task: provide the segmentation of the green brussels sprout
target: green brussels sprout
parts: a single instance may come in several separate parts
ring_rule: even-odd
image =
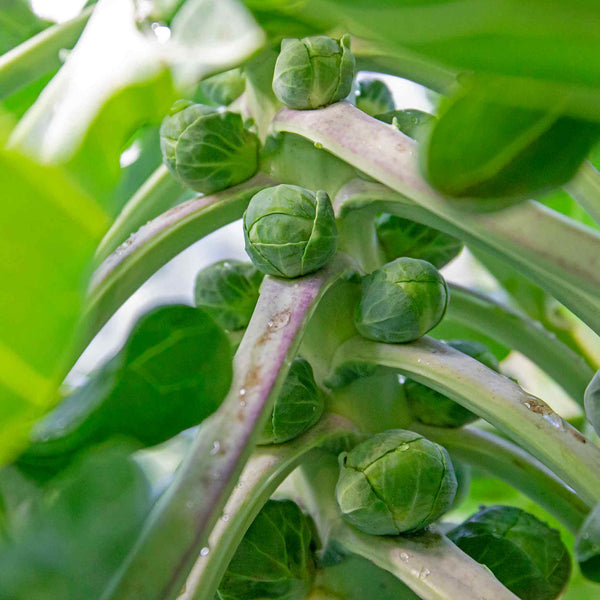
[[[571,562],[567,549],[560,538],[559,532],[530,514],[516,507],[500,506],[484,508],[451,531],[447,535],[458,547],[475,560],[487,566],[501,583],[523,600],[554,600],[560,597],[568,582],[571,568]]]
[[[393,110],[380,114],[375,115],[377,119],[392,125],[401,132],[415,140],[420,142],[429,132],[436,121],[435,116],[417,109],[405,109],[403,110]]]
[[[394,102],[392,94],[388,87],[382,80],[372,79],[359,82],[358,87],[358,93],[356,99],[356,107],[371,116],[374,116],[394,110]]]
[[[575,541],[574,551],[582,574],[589,580],[600,583],[600,503],[590,513],[584,522],[579,531]]]
[[[457,488],[456,476],[447,451],[442,447],[411,431],[399,430],[390,430],[373,436],[350,451],[340,455],[340,474],[336,488],[336,498],[344,519],[365,533],[380,535],[395,535],[422,529],[435,520],[451,507]]]
[[[461,240],[435,229],[419,223],[390,214],[382,214],[377,219],[375,224],[378,239],[387,261],[391,261],[399,257],[410,257],[428,261],[438,269],[442,268],[459,254],[463,248],[463,244]]]
[[[270,417],[257,443],[263,445],[282,443],[291,440],[311,428],[320,418],[324,409],[323,399],[314,379],[312,367],[305,359],[296,358],[292,363],[279,395],[276,400]]]
[[[264,276],[252,264],[234,260],[224,260],[213,264],[200,271],[196,277],[194,294],[195,298],[195,306],[202,309],[212,317],[220,326],[229,331],[245,330],[250,320],[259,296],[259,289]]]
[[[322,268],[335,253],[337,244],[337,232],[333,210],[327,193],[323,191],[312,192],[294,185],[279,185],[259,191],[252,197],[243,219],[246,251],[257,268],[264,273],[292,279],[310,273]]]
[[[244,92],[246,83],[244,75],[240,68],[236,68],[215,75],[206,79],[201,82],[200,87],[201,91],[205,94],[208,99],[216,104],[225,106],[230,104],[240,96]]]
[[[338,41],[322,35],[299,39],[283,39],[281,46],[281,51],[276,61],[273,79],[273,90],[278,99],[290,108],[299,109],[316,109],[342,100],[351,92],[355,66],[355,59],[349,48],[351,38],[346,34]]]
[[[360,334],[369,339],[390,343],[401,343],[413,341],[423,336],[440,322],[446,311],[448,300],[448,292],[445,280],[432,264],[423,260],[403,257],[387,264],[362,279],[361,288],[361,296],[355,311],[355,324]]]
[[[270,598],[280,600],[304,600],[314,580],[315,574],[313,528],[309,520],[294,502],[287,500],[279,501],[269,500],[250,526],[235,553],[219,585],[216,600],[265,600]]]
[[[584,398],[584,405],[586,417],[597,433],[600,434],[600,369],[591,380],[585,391]]]
[[[413,418],[422,423],[429,425],[443,427],[460,427],[480,418],[470,411],[441,393],[411,379],[407,378],[404,384],[405,393]],[[499,371],[499,364],[494,354],[485,346],[479,342],[467,340],[456,340],[447,342],[450,346],[472,357],[494,371]]]
[[[164,162],[171,174],[185,185],[198,192],[209,194],[225,189],[249,179],[257,171],[259,143],[257,136],[244,128],[242,118],[239,114],[181,100],[175,103],[169,114],[164,118],[160,130],[160,144]]]

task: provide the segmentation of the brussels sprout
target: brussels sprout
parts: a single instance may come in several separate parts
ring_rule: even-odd
[[[208,99],[216,104],[225,106],[230,104],[240,96],[244,92],[246,84],[244,74],[240,68],[236,68],[218,74],[208,78],[201,82],[200,87],[201,91],[208,97]]]
[[[219,600],[264,600],[270,598],[280,600],[304,600],[315,576],[315,566],[313,556],[314,544],[311,523],[294,502],[288,500],[280,501],[269,500],[250,526],[231,561],[221,581],[215,597]]]
[[[195,304],[197,308],[201,308],[226,330],[231,331],[241,330],[247,327],[259,296],[259,289],[264,276],[252,264],[234,260],[225,260],[213,264],[200,271],[196,277],[195,286]]]
[[[593,377],[585,391],[584,400],[585,413],[588,420],[593,427],[596,433],[600,434],[600,369]]]
[[[300,39],[283,39],[281,46],[281,51],[276,61],[273,79],[273,90],[278,99],[290,108],[299,109],[314,109],[334,103],[343,99],[351,92],[355,66],[355,58],[349,49],[350,39],[346,34],[338,41],[326,36],[319,35]]]
[[[178,101],[163,121],[160,130],[160,142],[163,159],[168,169],[179,181],[196,191],[206,194],[214,193],[244,181],[254,175],[258,167],[258,156],[259,144],[257,136],[245,129],[240,115],[232,112],[220,111],[210,107],[185,101]]]
[[[358,87],[358,93],[356,99],[356,107],[371,116],[374,116],[394,110],[394,100],[391,92],[385,83],[380,80],[374,79],[359,82]]]
[[[574,548],[576,557],[582,574],[588,579],[596,582],[600,582],[600,504],[598,504],[586,519],[577,535]]]
[[[440,322],[446,311],[448,300],[448,290],[444,279],[431,263],[422,260],[404,257],[390,262],[362,279],[361,288],[361,296],[355,312],[355,324],[360,334],[367,338],[382,342],[399,343],[414,341],[425,334]]]
[[[297,358],[293,361],[275,404],[269,420],[264,429],[258,442],[260,444],[276,444],[285,442],[294,438],[311,428],[320,418],[324,409],[324,402],[315,382],[311,365],[305,359]]]
[[[440,231],[422,224],[390,214],[383,214],[376,219],[376,230],[379,241],[387,260],[391,261],[399,257],[408,257],[421,259],[429,262],[439,269],[443,267],[460,253],[463,247],[462,241]]]
[[[340,455],[340,475],[336,489],[336,497],[344,519],[366,533],[378,535],[395,535],[422,529],[435,520],[451,507],[457,488],[455,473],[447,451],[442,447],[411,431],[399,430],[390,430],[373,436],[350,451]]]
[[[441,393],[411,379],[407,378],[404,384],[405,392],[411,412],[414,418],[424,424],[442,427],[460,427],[478,419],[478,416]],[[467,340],[456,340],[446,342],[455,349],[468,355],[482,363],[489,368],[495,371],[499,371],[499,364],[494,354],[485,346],[479,342]]]
[[[569,579],[571,564],[568,552],[560,537],[559,532],[530,514],[518,508],[505,506],[496,506],[483,509],[452,530],[447,535],[458,547],[475,560],[487,566],[501,583],[523,600],[554,600],[560,597]]]
[[[243,218],[246,251],[257,268],[265,273],[288,278],[292,278],[308,274],[323,267],[336,251],[337,239],[337,232],[333,210],[328,195],[323,191],[312,192],[294,185],[278,185],[258,192],[251,200]]]
[[[391,124],[397,129],[406,135],[417,141],[421,141],[427,134],[435,123],[436,119],[435,116],[417,109],[407,109],[403,110],[392,110],[375,116],[379,120]]]

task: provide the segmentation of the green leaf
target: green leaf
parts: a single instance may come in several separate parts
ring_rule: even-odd
[[[4,0],[0,12],[0,54],[2,54],[41,31],[50,24],[36,16],[27,0]]]
[[[84,456],[45,490],[43,495],[33,506],[28,518],[15,530],[11,539],[0,543],[0,597],[15,600],[54,600],[58,598],[73,600],[86,600],[99,598],[107,582],[120,565],[136,538],[143,520],[150,508],[150,487],[141,470],[128,455],[129,448],[121,446],[107,446],[98,448]]]
[[[474,88],[456,96],[444,109],[429,138],[422,164],[430,183],[442,193],[456,197],[495,198],[507,197],[522,199],[546,191],[564,184],[572,178],[600,136],[600,125],[563,116],[560,111],[560,106],[544,111],[509,106],[499,101],[492,100],[482,90]]]

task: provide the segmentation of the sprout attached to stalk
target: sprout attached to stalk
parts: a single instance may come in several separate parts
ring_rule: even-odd
[[[244,233],[246,250],[255,266],[264,273],[287,278],[294,278],[314,272],[324,266],[335,253],[337,244],[337,232],[333,210],[327,193],[323,191],[312,192],[294,185],[279,185],[259,191],[253,196],[244,215]]]
[[[438,324],[444,316],[448,302],[448,292],[445,280],[432,264],[423,260],[403,257],[389,263],[363,278],[361,286],[361,296],[355,312],[355,324],[360,334],[369,339],[390,343],[402,343],[414,341],[424,335]]]
[[[460,427],[478,419],[478,416],[443,394],[411,379],[407,378],[404,384],[404,389],[413,418],[424,424],[441,427]],[[472,357],[494,371],[499,372],[499,363],[494,354],[485,346],[479,342],[467,340],[456,340],[447,342],[450,346]]]
[[[555,600],[561,597],[569,579],[571,567],[569,554],[557,531],[527,512],[515,507],[503,506],[494,506],[481,510],[451,531],[447,535],[458,547],[475,560],[487,566],[501,583],[523,600]]]
[[[356,100],[356,107],[371,116],[377,117],[380,113],[386,113],[393,110],[395,105],[391,91],[383,81],[376,79],[372,79],[359,82]]]
[[[355,59],[350,49],[350,36],[344,35],[339,41],[325,36],[320,35],[299,39],[283,39],[281,46],[281,51],[276,62],[273,79],[273,90],[278,99],[292,109],[315,109],[343,100],[351,91],[355,67]]]
[[[162,123],[160,130],[160,141],[163,160],[171,174],[185,185],[198,192],[209,194],[217,192],[247,180],[255,174],[258,168],[258,156],[259,144],[257,136],[245,128],[241,116],[237,113],[222,111],[203,105],[180,100],[173,107]]]
[[[244,92],[246,84],[244,74],[240,68],[235,68],[212,76],[202,81],[200,85],[200,88],[211,102],[221,106],[226,106],[230,104],[240,96]]]
[[[311,365],[305,359],[296,358],[292,363],[286,379],[279,395],[275,402],[271,415],[257,443],[263,445],[284,443],[296,437],[311,428],[320,418],[324,409],[324,403],[320,392],[315,382]]]
[[[419,530],[436,520],[450,508],[456,494],[457,484],[455,473],[447,451],[442,447],[411,431],[399,430],[391,430],[373,436],[350,451],[340,455],[340,474],[336,490],[336,498],[344,519],[365,533],[377,535],[395,535]]]
[[[280,501],[269,500],[253,521],[237,549],[220,583],[216,596],[218,600],[263,600],[269,598],[287,600],[304,600],[314,580],[315,574],[313,529],[308,518],[294,502],[288,500]]]

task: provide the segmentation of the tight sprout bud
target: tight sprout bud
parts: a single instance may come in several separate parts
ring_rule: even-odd
[[[530,514],[516,507],[495,506],[483,509],[452,530],[447,535],[462,551],[489,568],[498,580],[522,600],[555,600],[561,596],[568,582],[571,566],[571,562],[567,549],[560,538],[559,532]]]
[[[259,289],[264,276],[252,264],[234,260],[225,260],[213,264],[198,272],[195,283],[195,304],[197,308],[203,308],[220,326],[229,331],[235,331],[245,329],[249,322],[259,296]]]
[[[447,451],[442,447],[411,431],[391,430],[373,436],[350,451],[340,455],[340,474],[336,490],[336,498],[344,519],[365,533],[380,535],[395,535],[422,529],[438,518],[452,506],[457,487],[456,476]]]
[[[376,219],[377,236],[387,260],[391,261],[399,257],[407,257],[425,260],[429,262],[439,269],[447,264],[459,254],[463,248],[462,241],[440,231],[422,224],[390,214],[384,214]]]
[[[405,393],[413,418],[424,424],[441,427],[460,427],[478,419],[478,416],[446,396],[430,388],[411,379],[407,378],[404,384]],[[467,340],[457,340],[446,342],[452,347],[472,357],[494,371],[499,371],[499,363],[494,354],[485,346],[479,342]]]
[[[355,324],[360,334],[372,340],[390,343],[403,343],[413,341],[421,337],[438,324],[444,316],[448,301],[448,293],[445,280],[432,264],[423,260],[403,257],[387,264],[363,278],[361,286],[361,296],[355,312]]]
[[[218,74],[208,78],[201,82],[200,87],[201,91],[208,97],[208,99],[218,105],[226,106],[230,104],[240,96],[244,92],[246,84],[244,74],[240,68],[236,68]]]
[[[294,185],[280,185],[262,190],[253,196],[244,215],[245,248],[255,266],[264,273],[287,278],[299,277],[315,271],[324,266],[336,251],[337,239],[337,232],[333,210],[328,195],[323,191],[312,192]]]
[[[394,102],[392,94],[387,85],[380,80],[374,79],[359,82],[358,87],[358,94],[356,98],[356,107],[371,116],[376,116],[382,113],[386,113],[394,109]]]
[[[245,129],[240,115],[232,112],[220,111],[210,107],[185,101],[178,101],[171,110],[170,114],[163,120],[160,130],[160,142],[163,159],[168,169],[179,181],[196,191],[206,194],[214,193],[242,182],[254,175],[258,167],[258,154],[259,144],[257,136]]]
[[[314,580],[315,574],[313,529],[309,520],[295,503],[289,500],[279,501],[269,500],[253,521],[237,549],[220,583],[216,596],[217,600],[264,600],[268,598],[286,600],[304,600]]]
[[[273,90],[278,99],[290,108],[299,109],[314,109],[332,104],[345,98],[351,91],[355,67],[355,59],[349,48],[350,38],[345,34],[339,41],[320,35],[301,39],[283,39],[281,46],[281,51],[276,62],[273,80]]]
[[[278,444],[291,440],[311,428],[319,419],[323,413],[324,405],[323,399],[315,382],[311,365],[304,359],[296,357],[291,366],[281,391],[275,403],[271,416],[260,437],[258,444]]]

